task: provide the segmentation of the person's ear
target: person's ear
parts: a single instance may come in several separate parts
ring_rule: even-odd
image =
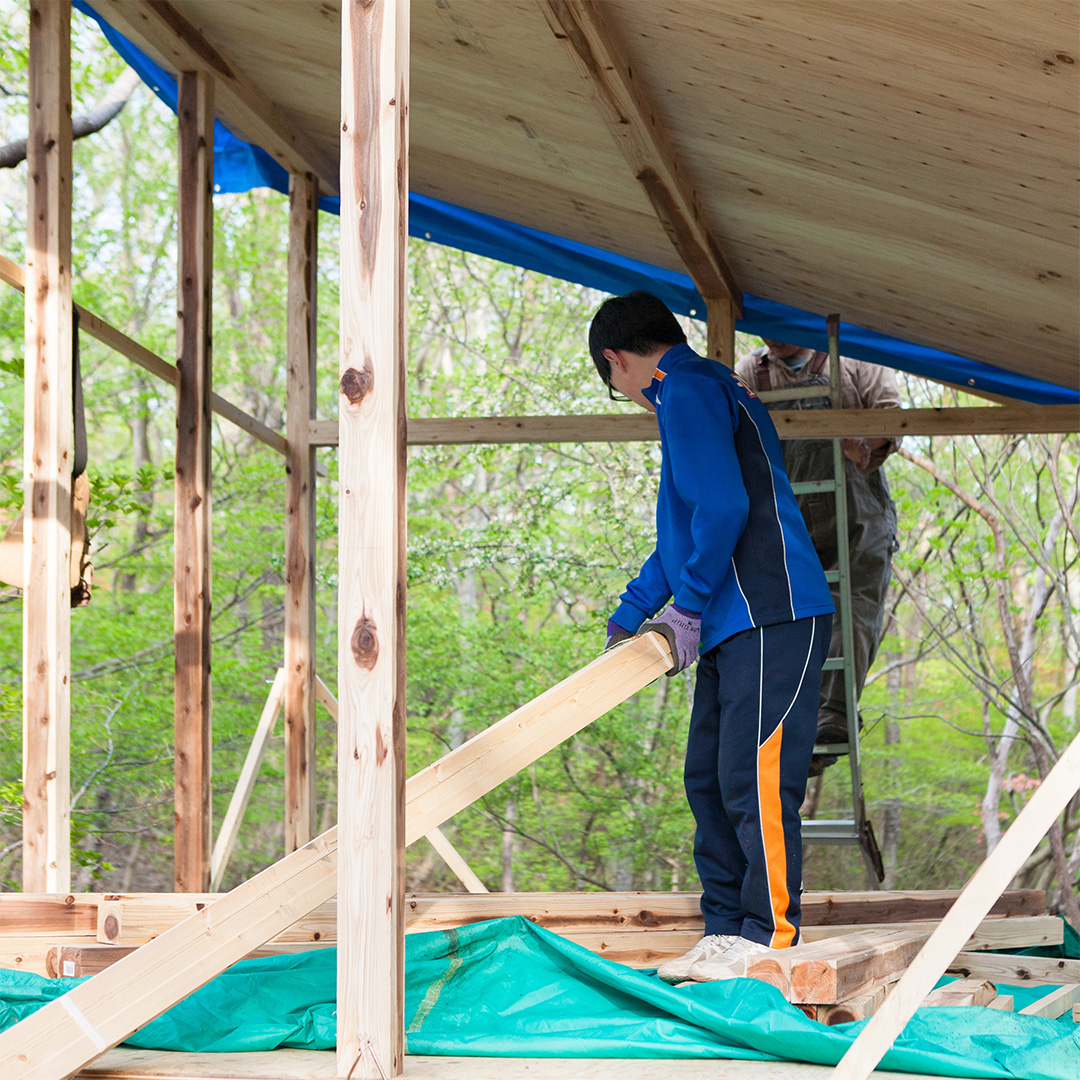
[[[617,350],[607,348],[603,350],[603,355],[613,367],[617,367],[624,372],[627,370],[627,362],[625,357],[621,356]]]

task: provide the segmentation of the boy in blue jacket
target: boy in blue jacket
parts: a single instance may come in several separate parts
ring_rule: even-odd
[[[822,665],[827,655],[833,610],[829,588],[786,475],[779,439],[765,406],[730,370],[693,352],[672,312],[653,294],[639,291],[607,300],[593,317],[589,339],[591,355],[604,384],[657,415],[662,452],[655,549],[626,590],[608,625],[607,648],[638,633],[656,629],[668,637],[674,660],[669,677],[699,660],[685,765],[685,787],[696,825],[694,855],[703,890],[704,937],[688,954],[660,966],[659,976],[669,982],[742,977],[753,956],[795,944],[799,935],[802,849],[799,817],[815,738]]]

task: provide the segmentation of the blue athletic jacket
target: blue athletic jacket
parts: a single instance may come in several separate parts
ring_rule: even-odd
[[[699,356],[683,343],[665,352],[644,395],[655,404],[663,455],[656,515],[658,544],[636,578],[630,582],[612,619],[632,633],[671,599],[682,609],[702,613],[702,654],[740,631],[834,612],[829,588],[785,472],[780,442],[769,414],[756,395],[721,364]]]

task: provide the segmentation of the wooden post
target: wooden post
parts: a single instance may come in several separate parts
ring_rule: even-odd
[[[32,0],[30,7],[28,182],[28,226],[25,318],[25,378],[23,671],[23,888],[27,892],[66,892],[70,887],[70,778],[69,774],[70,668],[70,588],[69,584],[72,441],[71,164],[70,3]]]
[[[290,211],[288,279],[286,427],[287,454],[286,515],[285,692],[285,854],[311,841],[315,828],[314,768],[315,750],[314,636],[315,632],[314,577],[315,551],[315,452],[308,440],[308,424],[316,415],[316,294],[318,183],[311,174],[290,176]]]
[[[211,477],[210,440],[213,118],[213,84],[203,73],[185,72],[179,78],[179,211],[177,432],[175,485],[174,626],[175,652],[174,694],[175,758],[175,891],[204,892],[209,888],[211,841],[211,635]]]
[[[405,469],[406,435],[404,377],[408,170],[408,0],[343,0],[342,11],[341,231],[339,561],[339,640],[338,817],[340,829],[337,1074],[367,1079],[401,1075],[403,1069],[405,601]]]
[[[733,370],[736,361],[735,350],[735,332],[736,310],[730,299],[725,297],[717,299],[706,299],[707,327],[707,351],[710,358],[718,361]]]

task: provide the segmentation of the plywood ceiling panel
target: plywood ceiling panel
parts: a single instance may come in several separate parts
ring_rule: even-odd
[[[722,242],[743,290],[814,311],[839,311],[852,322],[1069,386],[1080,381],[1080,214],[1080,2],[1068,0],[989,4],[966,0],[767,0],[606,0],[595,7],[666,134],[680,170],[698,195],[705,224]],[[414,0],[412,7],[411,183],[415,191],[673,269],[683,268],[569,56],[533,0]],[[338,154],[339,5],[338,0],[173,0],[173,5],[286,119],[327,153]]]

